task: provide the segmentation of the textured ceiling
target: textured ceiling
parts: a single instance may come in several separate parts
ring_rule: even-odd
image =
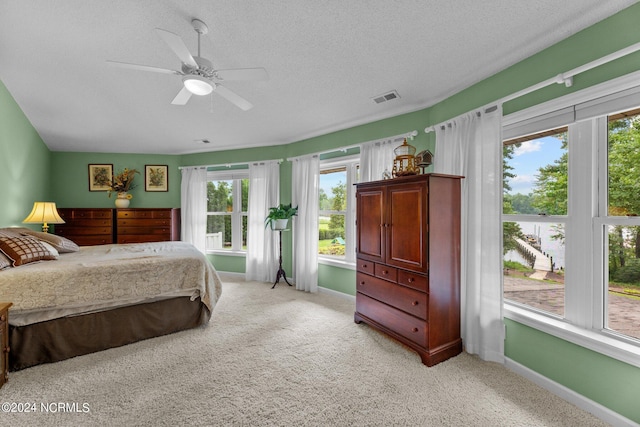
[[[479,2],[467,0],[276,0],[266,1],[228,0],[1,0],[0,5],[0,78],[51,150],[68,151],[175,154],[283,144],[427,107],[593,24],[636,2],[628,0],[487,0]],[[216,69],[265,67],[271,78],[265,82],[226,82],[226,86],[254,104],[254,109],[244,112],[219,96],[192,97],[186,107],[169,104],[182,86],[180,76],[123,69],[106,65],[106,59],[173,69],[181,67],[178,59],[153,29],[160,28],[179,34],[194,55],[197,50],[197,36],[190,23],[192,18],[202,19],[210,28],[202,43],[202,56],[212,61]],[[396,89],[401,98],[376,105],[370,98]],[[206,145],[193,142],[204,139],[211,141]]]

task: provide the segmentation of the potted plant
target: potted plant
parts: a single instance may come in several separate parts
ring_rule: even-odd
[[[282,230],[286,229],[289,219],[294,216],[297,215],[298,207],[294,207],[290,204],[281,204],[276,207],[269,207],[269,213],[265,220],[265,228],[269,225],[271,225],[271,228],[275,230]]]

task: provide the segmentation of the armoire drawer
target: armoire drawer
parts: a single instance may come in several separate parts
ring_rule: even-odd
[[[357,291],[375,299],[383,302],[408,313],[425,320],[427,319],[427,294],[396,284],[371,276],[361,273],[357,273]]]
[[[356,299],[356,311],[392,331],[410,340],[423,347],[426,347],[426,339],[428,331],[428,325],[425,321],[421,320],[402,311],[380,302],[361,293]]]
[[[387,265],[381,264],[376,263],[374,269],[374,276],[390,281],[397,282],[397,270],[395,267],[391,267]]]
[[[408,287],[424,292],[428,292],[428,279],[426,276],[418,274],[417,273],[404,270],[398,270],[397,279],[397,283],[401,284]]]

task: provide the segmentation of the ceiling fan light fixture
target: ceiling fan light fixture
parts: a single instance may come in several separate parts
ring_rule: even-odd
[[[207,79],[199,75],[188,75],[183,77],[183,83],[185,88],[190,92],[195,95],[203,96],[211,93],[214,89],[214,84]]]

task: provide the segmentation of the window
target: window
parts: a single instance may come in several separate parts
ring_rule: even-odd
[[[604,224],[604,251],[606,290],[605,294],[604,327],[611,332],[640,339],[640,218],[640,146],[640,108],[609,116],[607,122],[607,181],[606,208]]]
[[[347,158],[333,159],[321,162],[319,200],[319,228],[318,232],[319,238],[318,249],[320,258],[326,260],[336,260],[350,262],[355,262],[355,189],[353,184],[357,182],[358,162],[357,158],[351,157]]]
[[[248,172],[225,172],[209,172],[209,181],[207,185],[207,218],[206,251],[246,251],[248,199],[249,182]]]
[[[503,213],[510,221],[503,221],[504,280],[504,299],[552,314],[560,317],[564,316],[564,281],[565,224],[567,219],[568,173],[567,126],[504,141],[503,146]]]
[[[640,215],[640,140],[640,87],[608,89],[610,95],[602,96],[602,88],[592,88],[597,97],[578,93],[569,96],[574,102],[555,100],[545,105],[505,117],[503,128],[503,251],[505,315],[511,318],[637,366],[640,352]],[[571,106],[558,109],[563,101]]]

